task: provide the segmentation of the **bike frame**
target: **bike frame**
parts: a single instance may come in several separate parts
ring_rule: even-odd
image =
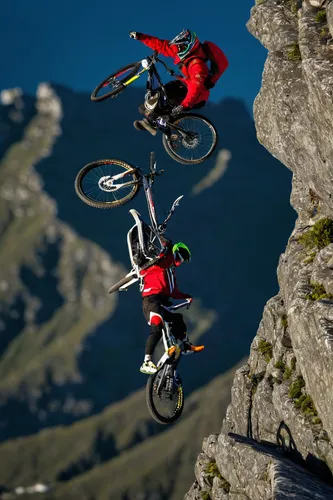
[[[172,333],[168,322],[164,321],[164,326],[162,330],[162,336],[165,352],[156,364],[157,369],[162,372],[161,373],[156,390],[157,394],[159,395],[162,388],[163,388],[165,379],[169,374],[173,379],[174,383],[176,383],[177,371],[177,367],[180,361],[180,357],[183,353],[182,346],[182,341],[176,340]],[[191,302],[188,300],[176,305],[168,307],[163,305],[162,307],[171,312],[183,307],[189,307]]]
[[[171,104],[169,101],[164,88],[164,85],[158,72],[155,65],[156,62],[160,62],[165,68],[168,73],[172,76],[176,76],[176,78],[179,78],[175,71],[170,68],[161,60],[157,56],[158,52],[154,50],[154,54],[152,56],[148,56],[140,61],[143,69],[127,81],[123,83],[124,86],[128,86],[139,78],[143,73],[148,72],[146,88],[149,93],[153,90],[153,78],[154,76],[157,80],[164,96],[171,107]]]
[[[158,52],[155,50],[153,55],[141,60],[141,64],[144,68],[126,82],[123,83],[124,86],[128,86],[139,78],[143,73],[148,72],[146,87],[147,92],[146,94],[146,98],[150,97],[153,90],[153,78],[155,77],[158,82],[160,89],[169,107],[173,107],[169,100],[162,81],[160,76],[156,68],[156,62],[160,62],[165,68],[168,73],[172,76],[174,76],[179,79],[182,78],[175,71],[170,68],[161,60],[157,56]],[[184,129],[167,121],[166,126],[178,131],[182,136],[182,137],[191,139],[195,136],[194,132],[185,131]],[[166,132],[165,127],[161,127],[161,131]]]
[[[163,222],[159,224],[157,217],[154,200],[153,199],[152,187],[154,182],[154,177],[163,173],[164,170],[157,171],[157,164],[153,151],[150,158],[150,173],[145,175],[140,168],[135,168],[114,176],[104,176],[102,182],[106,189],[118,190],[126,186],[132,185],[139,182],[143,187],[146,199],[151,228],[153,237],[149,243],[154,244],[156,240],[159,245],[156,249],[158,253],[162,256],[165,249],[161,237],[165,233],[167,224],[183,196],[179,196],[173,203],[166,217]],[[133,269],[125,276],[133,276],[132,280],[119,288],[120,291],[127,290],[128,287],[138,281],[140,276],[140,268],[132,261]],[[127,237],[128,248],[130,253],[130,231],[134,229],[135,225],[139,226],[140,220],[140,214],[134,209],[129,210],[136,223],[130,230]],[[113,183],[134,172],[138,174],[139,178],[138,180],[123,183],[118,186]],[[155,258],[143,253],[147,260],[154,260]],[[140,240],[140,245],[144,250],[144,242]]]

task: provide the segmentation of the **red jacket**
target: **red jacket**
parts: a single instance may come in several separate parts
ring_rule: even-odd
[[[190,295],[180,292],[177,286],[174,265],[173,253],[169,253],[168,255],[156,264],[144,270],[140,271],[141,276],[143,276],[144,287],[142,293],[142,297],[159,294],[176,299],[183,299],[190,298]]]
[[[187,87],[188,92],[185,98],[181,104],[186,108],[191,108],[196,104],[202,101],[207,101],[209,97],[210,91],[203,85],[209,73],[209,69],[207,65],[204,61],[205,55],[202,48],[199,45],[198,49],[190,54],[191,59],[187,65],[185,60],[185,64],[180,66],[180,68],[185,78],[180,78]],[[139,40],[152,49],[157,51],[165,56],[174,58],[174,64],[179,64],[182,62],[178,56],[176,45],[169,46],[169,41],[156,38],[149,35],[141,34]],[[203,59],[191,58],[195,56],[202,58]]]

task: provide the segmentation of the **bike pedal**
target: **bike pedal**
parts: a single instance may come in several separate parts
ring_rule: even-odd
[[[164,169],[158,171],[154,174],[157,176],[162,175],[164,173]]]

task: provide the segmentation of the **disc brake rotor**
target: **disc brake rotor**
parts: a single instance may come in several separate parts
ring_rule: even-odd
[[[182,144],[185,148],[189,149],[193,149],[197,147],[199,143],[199,139],[198,134],[194,133],[190,136],[182,137]]]
[[[114,89],[117,89],[121,84],[121,82],[116,78],[118,77],[114,77],[108,81],[108,86]]]
[[[111,177],[112,176],[104,176],[100,178],[98,182],[98,185],[101,190],[105,192],[109,192],[113,191],[117,189],[117,187],[113,185],[113,181]]]

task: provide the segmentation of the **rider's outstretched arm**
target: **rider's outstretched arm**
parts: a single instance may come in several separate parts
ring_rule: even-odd
[[[170,46],[168,40],[162,40],[158,38],[148,35],[140,33],[137,33],[137,39],[153,50],[157,50],[161,54],[167,57],[175,57],[177,54],[177,45]]]

